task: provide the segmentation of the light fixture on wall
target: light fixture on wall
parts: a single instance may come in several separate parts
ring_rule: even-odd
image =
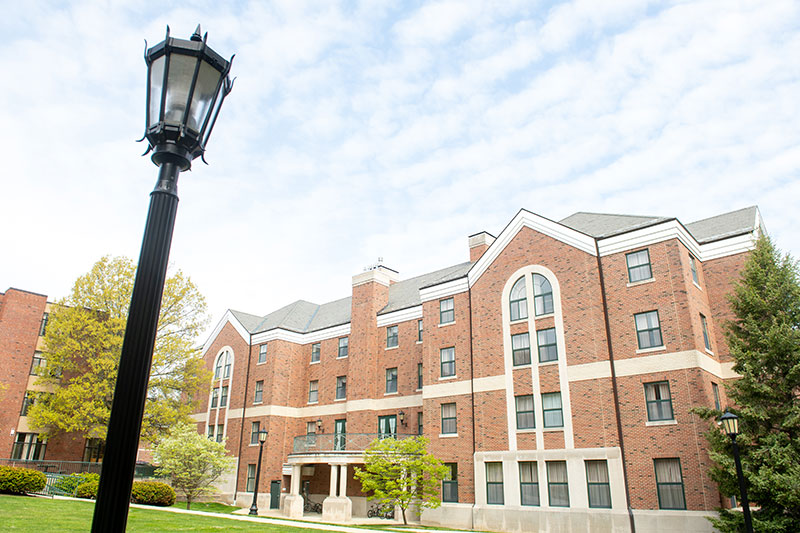
[[[322,420],[317,418],[316,425],[318,433],[322,433]]]
[[[404,411],[400,410],[398,414],[398,418],[401,425],[405,425],[405,415]]]

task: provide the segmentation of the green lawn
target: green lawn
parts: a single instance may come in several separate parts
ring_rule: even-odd
[[[241,508],[220,503],[212,502],[193,502],[191,505],[191,511],[198,511],[225,514],[232,513]],[[186,510],[186,502],[177,502],[172,507]]]
[[[72,531],[89,532],[95,502],[89,502],[6,495],[0,494],[0,527],[4,531],[27,532]],[[232,519],[174,513],[166,511],[131,508],[129,514],[127,532],[185,531],[202,532],[237,531],[254,531],[276,533],[319,533],[319,530],[240,521]]]

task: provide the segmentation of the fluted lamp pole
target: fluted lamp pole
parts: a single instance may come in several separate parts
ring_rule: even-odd
[[[726,409],[726,412],[720,417],[723,427],[724,432],[731,438],[740,493],[746,532],[753,533],[753,529],[745,480],[741,463],[739,447],[736,438],[739,433],[738,417]]]
[[[106,440],[106,445],[92,527],[93,533],[125,531],[153,351],[178,201],[177,182],[180,172],[190,169],[192,160],[202,156],[224,100],[233,87],[229,75],[232,59],[227,61],[208,47],[199,25],[189,40],[170,38],[168,27],[165,40],[145,52],[148,71],[145,139],[150,144],[145,154],[152,152],[152,160],[159,168],[158,180],[152,193],[131,300]]]
[[[264,444],[267,438],[268,431],[258,431],[258,437],[260,446],[256,472],[254,491],[253,500],[249,511],[249,515],[257,516],[258,514],[257,500],[262,458]]]

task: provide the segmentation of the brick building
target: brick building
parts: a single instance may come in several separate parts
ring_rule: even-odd
[[[725,298],[763,226],[756,206],[687,224],[672,218],[577,213],[557,223],[522,209],[496,237],[484,232],[469,237],[469,261],[406,280],[382,264],[353,277],[351,297],[319,305],[301,300],[262,317],[228,310],[204,347],[204,357],[215,378],[196,418],[199,431],[222,441],[237,459],[236,472],[224,483],[223,494],[245,506],[252,498],[258,449],[257,430],[268,430],[260,482],[261,507],[281,508],[288,516],[302,516],[304,495],[323,506],[323,518],[338,520],[365,515],[369,504],[352,475],[365,446],[378,435],[424,434],[430,441],[430,450],[450,468],[451,475],[442,485],[443,506],[422,513],[423,524],[505,531],[630,531],[711,531],[705,517],[724,502],[707,472],[709,462],[703,433],[708,425],[689,412],[691,406],[725,406],[723,381],[735,377],[721,328],[731,314]]]
[[[34,402],[36,393],[49,392],[48,386],[36,383],[39,373],[47,365],[47,356],[43,341],[49,314],[53,305],[47,301],[47,296],[10,287],[5,293],[0,293],[0,397],[3,407],[0,411],[0,459],[10,459],[14,461],[39,461],[44,460],[67,461],[82,461],[97,460],[98,442],[89,441],[73,434],[61,434],[46,440],[40,438],[38,430],[31,425],[26,415],[28,407]]]

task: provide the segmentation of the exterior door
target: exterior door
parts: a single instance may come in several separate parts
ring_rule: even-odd
[[[335,422],[334,451],[341,451],[345,450],[346,446],[346,419],[335,420]]]
[[[270,509],[278,509],[280,506],[280,496],[281,480],[272,480],[270,486]]]

